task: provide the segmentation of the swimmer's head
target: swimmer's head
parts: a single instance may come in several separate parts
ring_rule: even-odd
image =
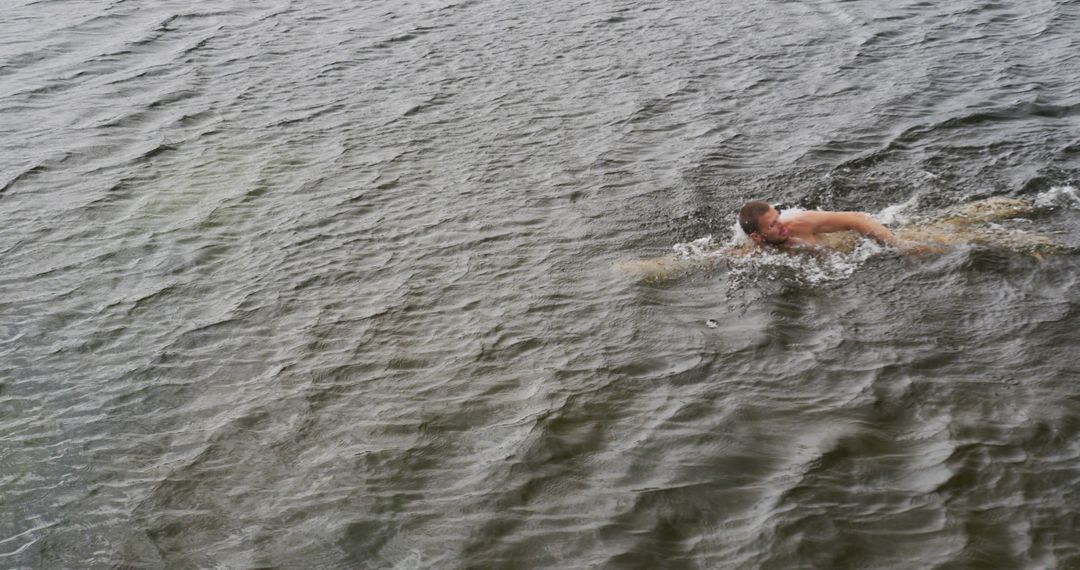
[[[760,201],[750,201],[741,208],[738,218],[740,226],[748,237],[759,245],[765,243],[776,245],[786,242],[789,236],[789,232],[785,226],[779,219],[779,210],[766,202]]]

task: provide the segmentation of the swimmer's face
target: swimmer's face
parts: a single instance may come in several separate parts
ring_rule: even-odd
[[[781,244],[787,241],[789,236],[789,231],[785,225],[779,219],[779,212],[774,208],[770,207],[770,209],[759,217],[758,222],[758,230],[749,236],[757,243],[767,243],[775,245]]]

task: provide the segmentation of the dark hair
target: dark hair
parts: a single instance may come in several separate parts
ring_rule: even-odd
[[[740,226],[747,236],[759,230],[758,222],[760,217],[767,212],[772,207],[769,203],[761,201],[752,201],[745,204],[741,209],[739,213],[738,219]]]

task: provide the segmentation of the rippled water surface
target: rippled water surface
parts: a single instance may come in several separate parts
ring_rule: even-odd
[[[1080,198],[1080,3],[1071,1],[535,2],[126,1],[12,0],[0,17],[0,568],[1080,568]],[[902,211],[911,219],[992,197],[1027,200],[1038,207],[993,229],[1048,237],[1060,246],[1047,256],[995,243],[960,243],[942,252],[906,257],[880,249],[836,258],[754,258],[706,264],[657,281],[612,270],[628,260],[661,256],[706,236],[726,240],[739,204],[756,197],[806,208]]]

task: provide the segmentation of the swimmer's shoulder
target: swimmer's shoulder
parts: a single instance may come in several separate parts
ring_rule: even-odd
[[[788,229],[792,233],[811,242],[814,230],[820,220],[820,215],[824,212],[816,211],[798,210],[800,211],[786,212],[780,219]]]

